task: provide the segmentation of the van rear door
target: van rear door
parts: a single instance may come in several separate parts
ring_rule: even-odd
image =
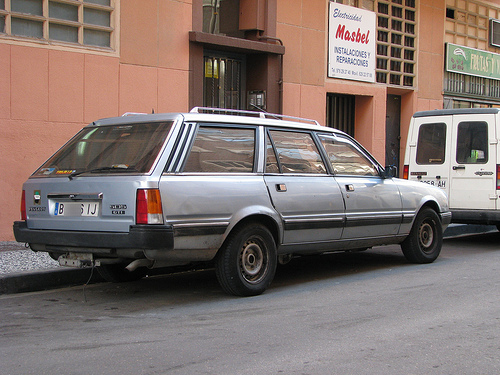
[[[497,144],[495,126],[495,119],[493,114],[484,114],[479,117],[472,115],[466,115],[454,116],[454,121],[452,134],[451,155],[450,183],[449,202],[450,208],[469,209],[496,209],[497,200],[496,189],[496,150]]]
[[[410,180],[420,181],[441,188],[449,195],[449,173],[452,156],[450,157],[451,130],[452,116],[436,116],[434,117],[415,117],[412,119],[413,123],[410,131],[405,164],[409,165],[408,178]]]

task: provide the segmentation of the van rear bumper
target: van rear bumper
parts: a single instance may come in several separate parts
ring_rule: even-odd
[[[500,224],[500,211],[496,210],[469,210],[451,209],[452,215],[452,223],[471,224],[478,224],[495,225]]]
[[[16,241],[32,244],[37,244],[49,246],[63,246],[72,247],[95,248],[136,249],[154,249],[169,250],[173,249],[173,227],[169,225],[131,225],[129,232],[123,232],[71,231],[36,229],[28,229],[26,221],[15,221],[13,227],[14,234]]]

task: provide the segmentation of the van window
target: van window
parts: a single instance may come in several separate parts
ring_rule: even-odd
[[[270,134],[275,147],[282,173],[300,173],[323,174],[327,172],[318,150],[312,138],[311,134],[307,133],[271,130]]]
[[[458,163],[469,164],[485,164],[488,160],[488,131],[486,122],[462,122],[458,124],[457,143],[457,149],[456,160]]]
[[[321,141],[331,163],[334,173],[338,175],[378,176],[377,170],[371,161],[363,155],[361,151],[348,141],[340,138],[336,138],[328,136],[320,136]]]
[[[416,160],[418,165],[435,164],[442,164],[445,162],[446,132],[446,123],[429,123],[420,125],[417,146],[417,153]]]
[[[184,172],[200,172],[223,173],[248,173],[253,171],[254,159],[255,137],[255,130],[246,128],[214,127],[202,126],[198,131],[195,140],[184,168]]]

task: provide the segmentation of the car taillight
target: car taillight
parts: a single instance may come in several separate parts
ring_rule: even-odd
[[[497,163],[496,170],[496,189],[499,190],[500,190],[500,165],[498,164]]]
[[[161,200],[160,191],[157,189],[140,189],[137,191],[136,208],[136,224],[163,224],[163,217]]]
[[[404,165],[403,170],[403,179],[408,179],[409,177],[409,165]]]
[[[20,212],[21,210],[21,220],[25,221],[27,220],[26,207],[26,203],[25,192],[23,189],[22,193],[21,202]]]

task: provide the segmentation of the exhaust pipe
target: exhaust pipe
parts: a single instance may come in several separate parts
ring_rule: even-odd
[[[131,272],[135,271],[137,268],[141,267],[145,267],[152,268],[154,264],[154,262],[153,260],[143,259],[138,259],[133,261],[127,266],[124,268]]]

